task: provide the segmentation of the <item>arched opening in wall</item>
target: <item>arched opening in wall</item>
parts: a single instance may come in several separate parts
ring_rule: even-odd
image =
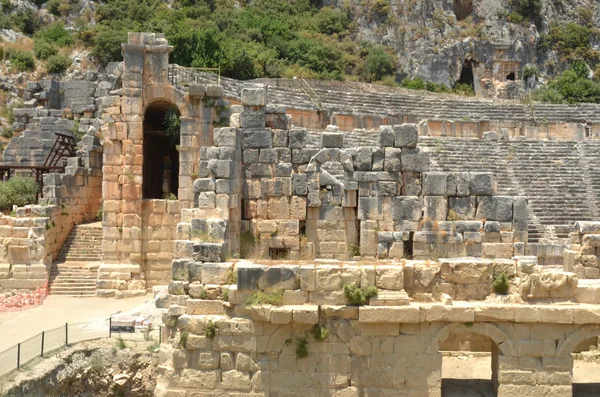
[[[145,111],[143,126],[143,179],[142,190],[144,199],[163,199],[168,198],[172,199],[177,198],[179,174],[179,159],[178,146],[180,142],[180,113],[174,105],[166,101],[159,100],[152,103]]]
[[[458,21],[463,20],[467,18],[473,14],[473,0],[454,0],[454,12]]]
[[[462,67],[461,74],[459,80],[455,83],[455,87],[458,85],[466,85],[470,87],[474,90],[474,77],[473,70],[474,62],[470,59],[465,59]]]
[[[600,337],[594,336],[579,343],[573,350],[573,397],[600,396],[600,352],[599,347],[600,341]]]
[[[514,72],[510,72],[506,77],[506,80],[509,81],[515,81],[515,74]]]
[[[497,392],[498,347],[489,337],[478,333],[462,333],[453,334],[445,341],[441,343],[439,349],[442,356],[442,397],[495,397]]]

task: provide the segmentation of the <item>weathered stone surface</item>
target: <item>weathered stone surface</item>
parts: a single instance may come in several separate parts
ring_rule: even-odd
[[[418,141],[418,127],[416,124],[407,123],[393,126],[394,135],[395,137],[394,146],[402,148],[416,148]]]
[[[495,183],[492,172],[469,172],[470,188],[470,194],[474,196],[490,196],[494,194],[496,190]]]

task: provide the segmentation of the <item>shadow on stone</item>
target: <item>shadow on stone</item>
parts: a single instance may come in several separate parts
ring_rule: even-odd
[[[492,385],[492,381],[488,379],[446,379],[442,378],[442,397],[494,397],[495,395]]]

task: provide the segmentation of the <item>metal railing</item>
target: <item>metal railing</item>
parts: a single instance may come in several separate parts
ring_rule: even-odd
[[[42,332],[0,353],[0,377],[1,377],[15,370],[21,369],[33,360],[46,357],[52,352],[76,343],[97,339],[105,338],[109,338],[118,333],[120,339],[122,334],[111,330],[112,317],[98,322],[76,323],[71,324],[67,323],[63,326]],[[162,336],[162,325],[158,329],[158,343],[160,343]]]
[[[179,86],[190,84],[205,83],[212,80],[213,76],[216,76],[216,84],[221,85],[220,67],[216,68],[193,68],[183,67],[176,64],[169,64],[168,71],[168,78],[171,84]]]

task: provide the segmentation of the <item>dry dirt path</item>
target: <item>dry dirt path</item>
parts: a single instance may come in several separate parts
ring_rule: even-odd
[[[64,297],[52,295],[48,296],[42,305],[21,311],[4,313],[0,313],[0,352],[44,331],[59,327],[66,323],[95,322],[104,322],[111,314],[128,311],[152,299],[152,294],[144,296],[125,299]]]

